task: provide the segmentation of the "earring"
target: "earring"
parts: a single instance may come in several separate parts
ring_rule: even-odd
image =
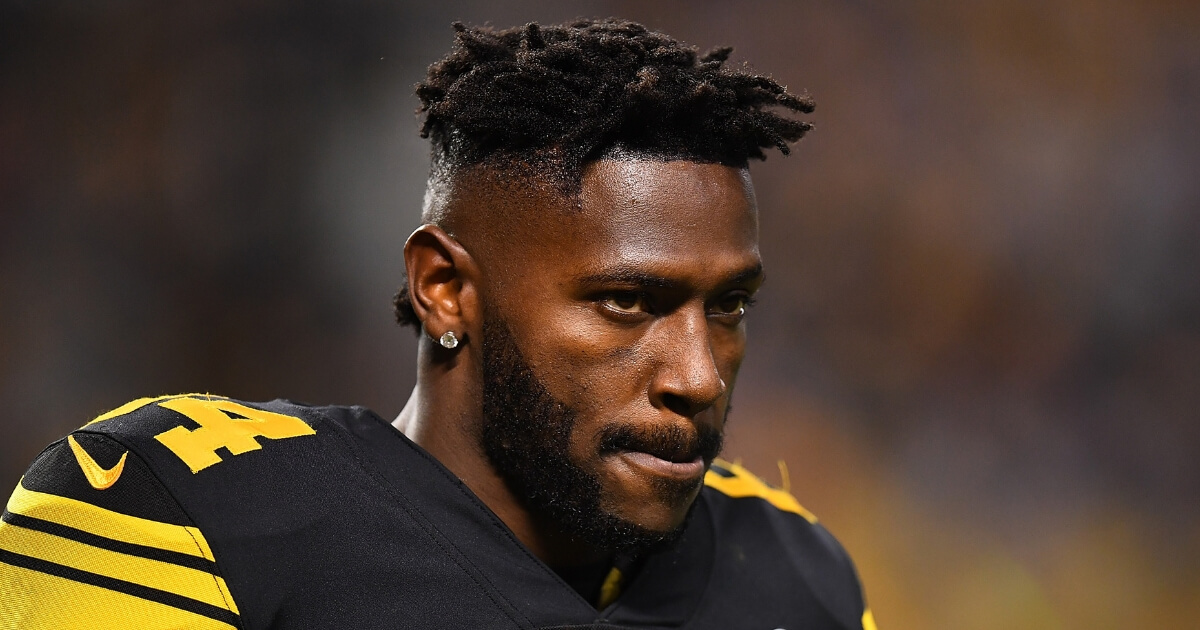
[[[457,347],[459,343],[459,340],[453,331],[447,331],[438,340],[441,346],[447,349],[453,349]]]

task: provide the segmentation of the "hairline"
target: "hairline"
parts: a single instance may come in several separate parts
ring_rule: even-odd
[[[698,164],[716,164],[749,172],[749,160],[733,162],[707,158],[690,153],[638,148],[633,149],[617,144],[580,163],[578,167],[566,172],[569,167],[551,158],[534,162],[514,156],[497,156],[479,163],[467,164],[453,164],[453,158],[433,159],[427,180],[421,217],[423,223],[433,223],[446,229],[447,209],[456,191],[468,181],[471,187],[482,185],[512,191],[516,196],[533,197],[539,195],[551,196],[578,209],[582,181],[589,169],[599,162],[635,162],[640,161],[662,163],[682,161]]]

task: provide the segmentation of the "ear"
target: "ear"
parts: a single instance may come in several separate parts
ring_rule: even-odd
[[[414,312],[422,322],[427,335],[436,340],[445,332],[452,331],[462,341],[466,340],[468,331],[479,321],[479,308],[477,284],[479,278],[478,267],[472,257],[460,243],[435,224],[424,224],[407,239],[404,250],[408,287]]]

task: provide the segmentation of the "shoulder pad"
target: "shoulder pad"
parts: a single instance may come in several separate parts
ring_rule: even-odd
[[[152,440],[168,449],[194,473],[223,461],[217,449],[223,449],[233,456],[263,448],[257,438],[276,440],[316,434],[317,414],[303,414],[305,407],[281,401],[254,405],[206,394],[190,394],[137,399],[102,415],[82,427],[79,431],[114,436],[117,440],[140,442]]]
[[[204,535],[138,455],[110,437],[79,432],[51,445],[34,461],[11,496],[0,520],[0,592],[4,593],[5,605],[0,606],[0,628],[147,628],[239,628],[239,613]]]
[[[746,498],[750,497],[762,499],[779,510],[799,515],[811,523],[817,523],[816,517],[806,509],[787,491],[771,487],[739,464],[716,460],[705,475],[704,482],[706,486],[732,498]]]
[[[832,617],[846,628],[874,630],[874,621],[866,608],[858,578],[852,560],[838,541],[788,492],[768,485],[740,465],[717,460],[704,477],[718,529],[718,535],[728,540],[756,541],[755,546],[766,544],[771,553],[758,560],[764,563],[778,563],[790,567],[782,572],[798,574]]]

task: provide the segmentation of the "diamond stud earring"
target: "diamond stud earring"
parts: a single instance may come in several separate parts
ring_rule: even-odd
[[[457,347],[459,343],[459,340],[453,331],[447,331],[438,340],[441,346],[447,349],[453,349]]]

